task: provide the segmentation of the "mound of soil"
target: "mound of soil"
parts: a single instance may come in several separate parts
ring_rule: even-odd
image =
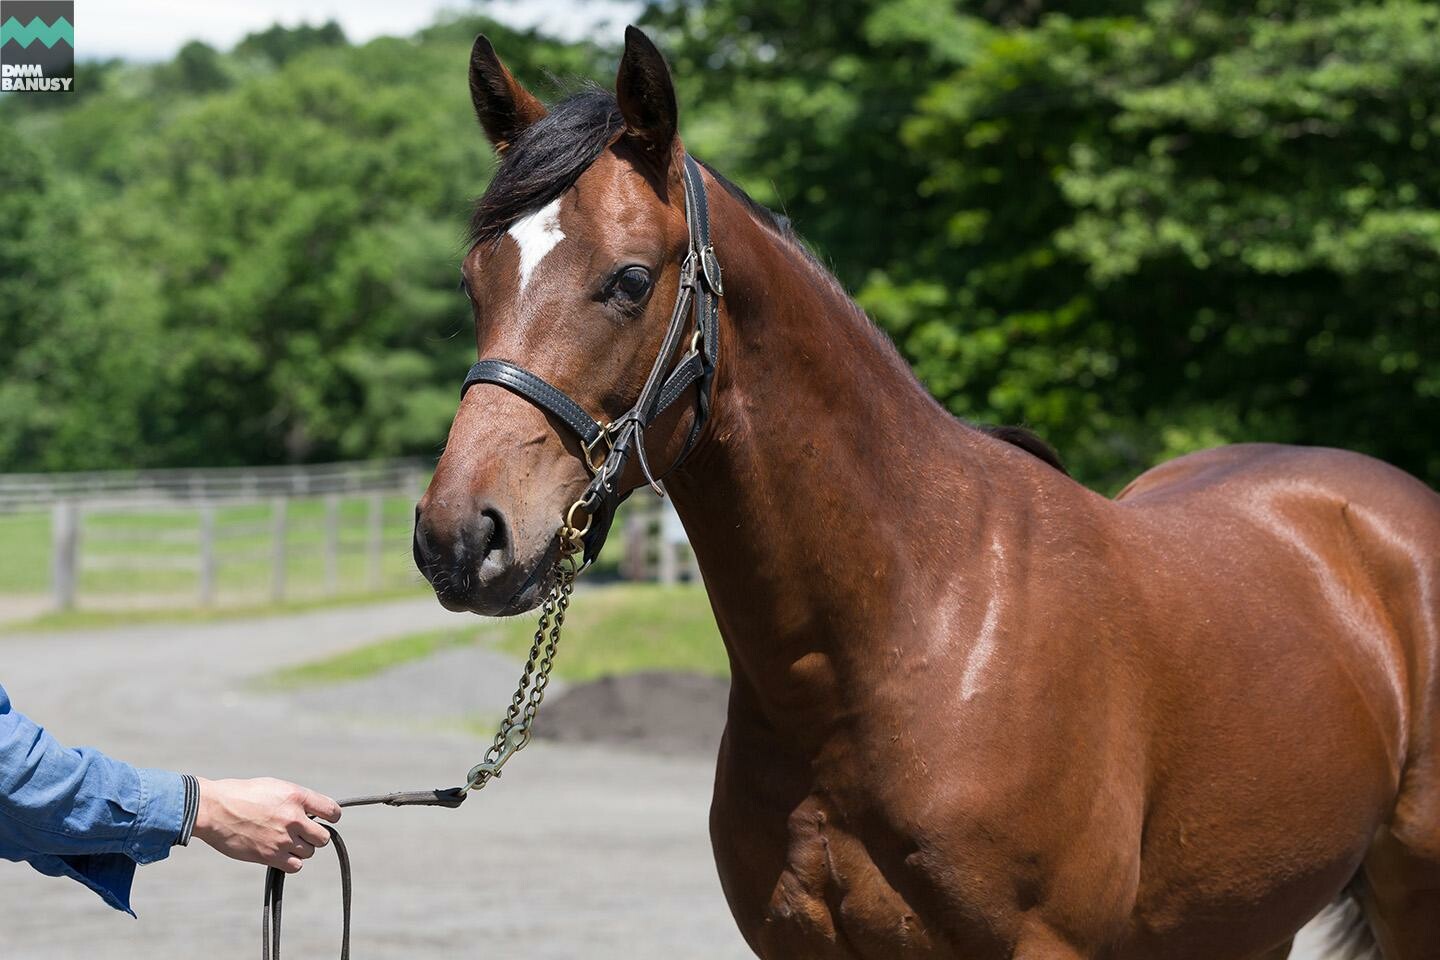
[[[662,753],[701,753],[714,755],[725,724],[729,681],[700,674],[657,671],[610,677],[566,687],[553,701],[547,700],[535,729],[536,737],[572,743],[597,743]]]

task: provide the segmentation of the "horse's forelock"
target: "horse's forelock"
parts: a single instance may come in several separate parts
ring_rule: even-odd
[[[575,183],[617,136],[624,122],[613,94],[592,87],[556,103],[546,116],[525,130],[505,153],[488,188],[477,203],[471,218],[468,238],[471,245],[498,238],[520,218],[550,202]]]

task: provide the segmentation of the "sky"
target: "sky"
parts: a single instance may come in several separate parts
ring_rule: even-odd
[[[637,0],[499,0],[471,4],[460,0],[76,0],[76,54],[82,59],[118,57],[132,60],[151,61],[168,59],[187,41],[198,38],[220,49],[228,49],[246,35],[278,22],[290,27],[303,23],[318,25],[335,18],[352,42],[363,42],[379,35],[407,35],[432,22],[439,13],[449,10],[476,10],[514,27],[536,26],[553,35],[571,39],[613,31],[616,35],[641,7]]]

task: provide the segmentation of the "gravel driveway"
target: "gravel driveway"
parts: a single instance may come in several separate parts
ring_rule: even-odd
[[[369,808],[347,811],[342,826],[354,858],[357,958],[477,957],[490,958],[746,958],[749,952],[732,924],[715,875],[705,826],[714,764],[709,755],[671,755],[538,741],[508,767],[506,776],[458,810]],[[445,689],[432,689],[422,673],[389,685],[370,682],[302,694],[256,693],[244,684],[254,674],[399,634],[465,622],[426,599],[258,620],[0,636],[0,677],[16,704],[68,744],[92,744],[137,764],[175,768],[209,777],[270,775],[293,779],[337,796],[455,784],[484,749],[485,739],[441,718],[434,699],[463,704],[452,677],[471,676],[476,717],[498,716],[514,682],[516,665],[484,650],[445,654]],[[111,910],[77,884],[40,876],[25,865],[0,861],[0,955],[9,960],[256,956],[262,869],[223,859],[198,842],[137,873],[134,896],[139,922]],[[333,856],[325,850],[286,886],[286,956],[318,958],[338,953],[339,899]]]

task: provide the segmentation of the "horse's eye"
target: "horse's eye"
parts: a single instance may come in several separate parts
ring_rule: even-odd
[[[625,269],[616,277],[613,287],[616,293],[632,301],[640,301],[650,288],[651,280],[649,273],[644,267],[633,266]]]

